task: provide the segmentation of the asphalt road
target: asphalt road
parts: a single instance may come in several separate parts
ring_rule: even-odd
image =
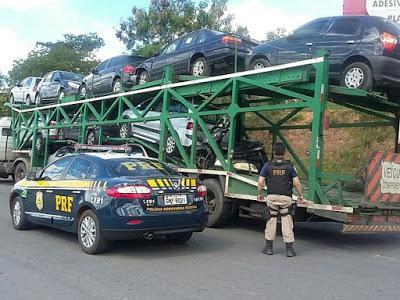
[[[298,256],[294,258],[286,258],[281,238],[275,245],[276,254],[272,256],[263,255],[259,250],[264,246],[262,222],[243,219],[222,229],[208,229],[202,233],[196,234],[186,246],[169,245],[165,240],[116,242],[109,253],[93,256],[82,253],[76,236],[44,227],[39,227],[26,231],[17,231],[12,228],[8,206],[8,194],[12,183],[1,182],[0,189],[0,299],[211,299],[381,299],[400,299],[400,235],[342,235],[338,224],[298,224],[296,231],[297,241],[295,245]]]

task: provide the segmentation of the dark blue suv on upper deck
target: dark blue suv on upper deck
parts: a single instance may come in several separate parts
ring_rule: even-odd
[[[381,17],[367,16],[342,16],[338,17],[327,17],[314,20],[302,26],[285,37],[255,47],[246,62],[247,69],[254,69],[308,59],[314,57],[319,49],[325,49],[330,51],[330,76],[332,81],[351,88],[358,88],[366,90],[374,89],[380,91],[386,91],[393,99],[400,95],[400,29],[399,25]]]

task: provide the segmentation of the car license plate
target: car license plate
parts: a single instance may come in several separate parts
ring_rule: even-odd
[[[185,195],[165,195],[164,198],[164,204],[167,205],[180,205],[187,204],[187,196]]]

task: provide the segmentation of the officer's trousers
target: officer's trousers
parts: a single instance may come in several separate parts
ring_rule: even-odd
[[[281,217],[282,235],[285,243],[289,243],[294,242],[293,224],[293,220],[291,215],[289,209],[292,203],[292,198],[287,196],[281,195],[268,195],[266,199],[267,199],[267,205],[270,209],[270,212],[272,216],[266,223],[265,235],[265,239],[271,241],[275,240],[277,227],[277,214],[284,214]]]

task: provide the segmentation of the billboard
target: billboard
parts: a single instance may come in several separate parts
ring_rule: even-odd
[[[375,16],[380,16],[396,22],[400,22],[400,1],[398,0],[366,0],[366,7],[368,15]]]

